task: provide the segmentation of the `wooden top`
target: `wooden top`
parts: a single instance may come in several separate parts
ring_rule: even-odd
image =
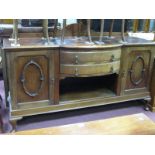
[[[12,46],[10,45],[14,42],[8,39],[4,39],[3,42],[3,49],[17,49],[32,48],[56,48],[60,46],[54,41],[50,42],[52,43],[48,45],[49,44],[46,44],[45,40],[41,38],[21,38],[18,40],[18,44],[21,46]]]
[[[139,38],[135,37],[133,37],[125,36],[125,42],[122,42],[121,38],[120,36],[117,36],[113,37],[110,38],[108,37],[103,37],[103,44],[98,44],[99,37],[92,37],[93,44],[91,44],[88,42],[88,38],[87,37],[73,38],[66,38],[63,45],[61,45],[61,47],[68,48],[110,48],[123,46],[146,45],[155,45],[155,42],[144,39]]]
[[[99,134],[106,135],[138,135],[136,134],[143,135],[154,135],[155,133],[155,123],[151,120],[145,115],[141,113],[137,114],[135,114],[131,115],[118,117],[102,120],[93,121],[80,123],[66,125],[62,126],[46,128],[37,129],[24,131],[20,131],[12,134],[21,135],[89,135],[101,135]]]
[[[20,38],[17,42],[21,45],[19,46],[11,46],[12,41],[11,41],[8,39],[4,39],[3,46],[4,49],[30,48],[53,48],[57,47],[68,48],[73,48],[96,49],[112,48],[116,47],[125,46],[150,45],[155,45],[155,42],[147,40],[134,37],[125,37],[126,42],[122,42],[120,37],[116,36],[118,37],[107,38],[109,37],[103,37],[103,44],[100,44],[98,43],[99,37],[92,37],[92,39],[93,43],[89,43],[87,37],[66,37],[64,43],[62,44],[60,40],[60,38],[57,38],[51,39],[51,44],[46,44],[46,42],[44,39],[40,38]]]

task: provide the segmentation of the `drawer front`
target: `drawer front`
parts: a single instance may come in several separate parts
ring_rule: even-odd
[[[79,50],[81,51],[75,51],[75,53],[72,49],[72,51],[61,51],[60,54],[60,63],[63,64],[96,64],[100,63],[116,61],[120,60],[121,53],[121,49],[119,48],[111,50],[95,50],[83,51]]]
[[[65,76],[81,76],[81,77],[88,76],[103,75],[115,73],[118,73],[120,68],[120,61],[115,61],[115,62],[99,64],[91,65],[92,64],[86,65],[66,65],[64,64],[60,66],[60,73]]]

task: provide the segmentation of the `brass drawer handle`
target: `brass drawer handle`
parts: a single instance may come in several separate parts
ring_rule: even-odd
[[[121,76],[122,78],[126,78],[125,77],[126,72],[124,71],[122,71]]]
[[[114,73],[114,69],[113,66],[111,66],[110,71],[110,73]]]
[[[79,62],[79,58],[76,54],[75,59],[75,64],[78,64]]]
[[[111,61],[114,61],[115,60],[115,56],[113,55],[111,55]]]
[[[78,73],[78,69],[76,67],[75,72],[75,76],[76,76],[80,75]]]
[[[53,86],[55,82],[55,78],[51,78],[50,83],[51,81],[51,83]]]

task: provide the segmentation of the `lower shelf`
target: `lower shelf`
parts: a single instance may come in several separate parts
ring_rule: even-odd
[[[114,74],[110,75],[94,77],[73,77],[64,79],[60,81],[60,102],[64,102],[66,101],[67,103],[71,101],[76,101],[88,100],[96,98],[103,98],[116,96],[116,92],[115,87],[117,79],[117,74]]]
[[[97,88],[99,89],[87,90],[88,91],[83,90],[74,92],[71,92],[67,94],[62,94],[60,97],[60,102],[65,102],[66,100],[66,103],[71,102],[69,101],[82,100],[89,99],[94,98],[92,99],[102,97],[102,98],[105,97],[112,97],[117,95],[112,91],[110,89],[104,88],[99,88],[101,89]]]

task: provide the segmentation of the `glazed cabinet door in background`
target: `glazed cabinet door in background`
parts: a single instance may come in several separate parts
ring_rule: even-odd
[[[42,50],[44,51],[33,51],[15,52],[11,52],[7,53],[8,61],[9,73],[9,84],[13,109],[31,107],[42,106],[48,104],[54,104],[55,94],[55,67],[54,60],[55,52],[51,51],[46,51]]]

